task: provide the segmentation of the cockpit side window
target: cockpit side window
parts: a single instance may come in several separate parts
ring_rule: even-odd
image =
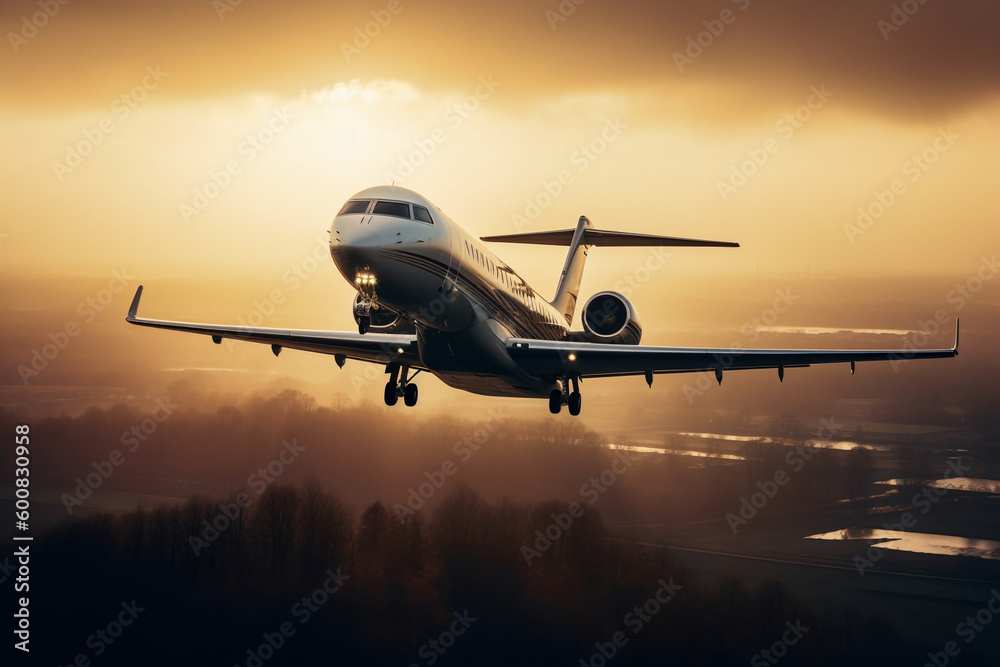
[[[378,215],[385,215],[409,219],[411,218],[410,213],[409,204],[404,202],[384,201],[377,201],[372,212]]]
[[[418,221],[423,222],[430,224],[433,224],[433,220],[428,210],[424,207],[416,205],[413,205],[414,219]]]
[[[358,214],[363,214],[367,212],[371,200],[351,200],[346,203],[337,215]]]

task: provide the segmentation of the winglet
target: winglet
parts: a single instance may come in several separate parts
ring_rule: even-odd
[[[128,310],[126,321],[130,322],[134,322],[136,319],[137,310],[143,289],[143,285],[139,285]]]
[[[954,346],[953,346],[952,350],[955,356],[958,356],[959,340],[960,318],[956,318],[956,326]]]

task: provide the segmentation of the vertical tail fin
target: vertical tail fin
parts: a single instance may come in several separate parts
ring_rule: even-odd
[[[581,216],[571,241],[555,295],[551,303],[564,317],[569,325],[572,321],[576,306],[585,263],[589,247],[586,243],[585,230],[593,227],[590,221],[586,216]]]

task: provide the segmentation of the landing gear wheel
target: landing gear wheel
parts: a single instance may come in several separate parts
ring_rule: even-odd
[[[395,383],[390,381],[386,383],[384,391],[384,400],[387,406],[393,406],[397,403],[398,399],[396,392],[396,387]]]
[[[582,403],[582,397],[579,391],[573,391],[568,398],[568,408],[571,415],[576,416],[580,414]]]
[[[418,395],[418,389],[416,384],[406,384],[404,391],[404,402],[406,406],[412,407],[417,403]]]
[[[557,414],[560,412],[562,404],[562,390],[556,389],[550,393],[549,402],[549,409],[552,414]]]
[[[358,328],[359,334],[363,335],[367,332],[370,325],[370,317],[361,317],[358,321]]]

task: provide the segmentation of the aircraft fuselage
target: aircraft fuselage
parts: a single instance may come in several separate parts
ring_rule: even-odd
[[[534,291],[515,271],[426,199],[407,189],[383,185],[362,191],[350,199],[334,221],[330,231],[330,254],[345,280],[357,288],[360,275],[373,280],[377,304],[409,319],[415,324],[421,363],[450,386],[488,395],[547,396],[556,384],[525,374],[508,355],[504,341],[509,338],[565,339],[570,326],[553,306]]]

